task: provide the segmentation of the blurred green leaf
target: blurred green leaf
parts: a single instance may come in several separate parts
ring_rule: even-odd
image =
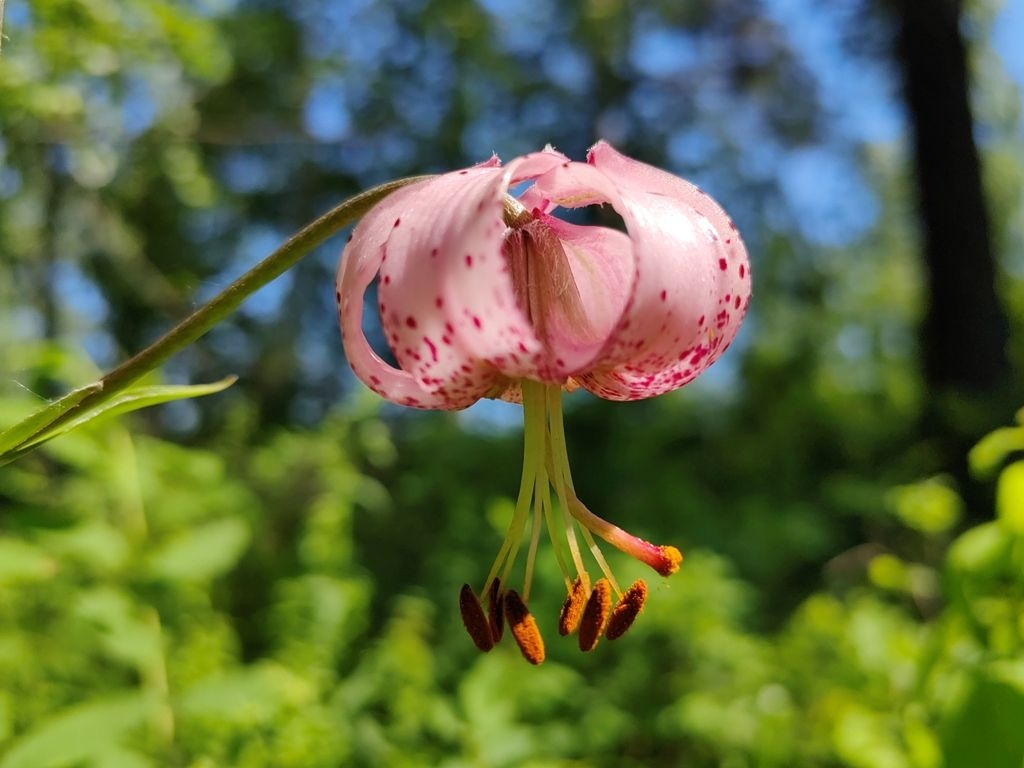
[[[897,516],[908,526],[923,533],[932,535],[945,532],[953,527],[959,520],[963,511],[963,503],[958,494],[942,478],[933,478],[922,482],[896,487],[888,495],[888,501]]]
[[[943,730],[943,742],[946,768],[1020,768],[1024,762],[1024,689],[1024,672],[1021,668],[1022,661],[1009,666],[997,664],[978,674],[970,691],[961,706],[952,714]]]
[[[96,755],[90,764],[90,768],[157,768],[158,764],[148,757],[136,751],[125,748],[115,746]]]
[[[1024,450],[1024,426],[999,428],[984,437],[971,449],[968,455],[968,461],[971,472],[976,476],[983,479],[992,477],[1005,459],[1011,452]]]
[[[833,736],[837,753],[845,765],[855,768],[911,768],[909,760],[898,737],[894,731],[894,723],[888,713],[874,711],[852,699],[845,702],[837,714]]]
[[[101,587],[81,593],[75,610],[78,616],[97,625],[102,631],[101,642],[104,649],[115,660],[130,664],[141,670],[145,670],[160,659],[162,653],[159,626],[155,621],[147,620],[128,594],[110,587]]]
[[[118,695],[94,698],[88,702],[68,709],[42,721],[15,743],[0,763],[0,768],[60,768],[95,760],[122,741],[136,728],[155,713],[160,705],[157,698],[138,692],[126,692]]]
[[[1000,474],[997,485],[996,510],[999,521],[1011,532],[1016,535],[1024,535],[1024,461],[1018,461],[1006,467]]]
[[[312,701],[315,697],[315,689],[305,680],[277,664],[266,662],[201,680],[183,693],[179,701],[179,707],[183,717],[194,718],[208,718],[216,722],[227,722],[252,726],[268,723],[284,708]]]
[[[1008,561],[1012,543],[1004,528],[994,521],[976,526],[966,531],[952,543],[947,556],[947,561],[952,571],[979,576],[991,576],[1002,570]]]
[[[0,585],[17,582],[43,580],[51,577],[57,572],[57,564],[53,557],[43,550],[20,539],[2,538],[0,542]]]
[[[883,589],[897,591],[905,591],[909,584],[909,575],[906,563],[893,555],[886,553],[878,555],[871,560],[868,567],[868,575],[873,583]]]
[[[249,526],[240,517],[227,517],[194,527],[175,536],[151,555],[148,569],[151,576],[169,581],[206,581],[226,573],[235,565],[247,546],[251,536]]]
[[[69,558],[86,564],[100,571],[111,572],[121,568],[129,558],[130,546],[122,531],[100,520],[91,520],[62,531],[44,532],[40,537],[40,542],[47,551],[55,554],[62,558]]]

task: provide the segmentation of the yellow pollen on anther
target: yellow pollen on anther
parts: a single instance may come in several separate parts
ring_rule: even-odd
[[[639,578],[625,591],[612,611],[605,632],[605,637],[609,640],[614,640],[622,636],[632,625],[643,607],[648,592],[646,583]]]
[[[509,589],[504,596],[504,606],[510,632],[519,647],[524,658],[532,664],[538,665],[545,660],[545,647],[536,622],[534,618],[517,592]]]
[[[570,588],[560,612],[558,629],[561,636],[566,636],[575,631],[583,614],[589,591],[589,587],[582,576],[577,576]]]
[[[584,609],[579,628],[579,647],[581,651],[588,652],[595,648],[603,631],[611,609],[611,585],[607,579],[603,578],[596,582]]]
[[[465,584],[460,590],[459,601],[460,612],[464,626],[478,649],[484,652],[490,651],[493,647],[494,643],[489,622],[477,597],[469,585]]]

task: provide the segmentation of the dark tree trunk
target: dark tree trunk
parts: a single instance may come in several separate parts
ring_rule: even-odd
[[[922,329],[925,380],[931,395],[973,398],[1000,391],[1006,386],[1010,370],[1007,354],[1008,324],[995,293],[995,268],[969,99],[965,46],[960,32],[961,0],[895,0],[898,17],[898,59],[903,70],[905,94],[914,141],[917,184],[929,294],[927,310]]]
[[[968,450],[984,434],[1007,420],[1015,406],[1008,352],[1009,324],[996,296],[996,270],[970,106],[965,44],[960,32],[962,0],[894,0],[898,15],[897,48],[914,142],[916,180],[928,292],[926,314],[920,331],[926,396],[920,427],[935,471],[948,472],[956,479],[972,520],[990,519],[993,501],[993,485],[972,482],[966,460]]]

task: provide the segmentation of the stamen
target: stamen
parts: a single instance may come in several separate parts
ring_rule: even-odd
[[[488,617],[490,630],[494,645],[497,644],[501,639],[503,635],[504,623],[504,613],[502,607],[502,602],[503,594],[501,591],[499,579],[493,579],[488,590]]]
[[[563,604],[559,617],[559,632],[560,636],[566,636],[575,631],[583,614],[584,608],[588,595],[588,585],[584,580],[584,575],[580,575],[574,581]]]
[[[474,643],[481,651],[486,652],[490,651],[494,645],[489,622],[476,595],[468,584],[464,584],[460,591],[459,602],[460,612],[464,626]]]
[[[642,579],[638,579],[630,586],[622,596],[611,613],[604,636],[610,641],[621,637],[631,626],[641,611],[647,596],[647,585]]]
[[[513,590],[509,590],[505,593],[504,600],[505,611],[511,633],[525,659],[534,665],[538,665],[545,660],[545,647],[535,620],[517,592]]]
[[[603,578],[597,581],[584,609],[579,628],[579,646],[581,651],[590,652],[597,644],[603,631],[611,609],[611,587],[608,581]]]

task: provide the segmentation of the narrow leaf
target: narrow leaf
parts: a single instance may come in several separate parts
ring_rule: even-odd
[[[0,454],[0,467],[41,444],[101,417],[109,417],[176,400],[198,397],[223,391],[237,380],[237,376],[229,376],[216,382],[197,385],[160,385],[131,388],[91,408],[84,410],[79,414],[55,427],[48,427],[59,414],[42,422],[35,431],[21,436],[20,442]],[[61,414],[71,407],[73,403],[61,410]],[[5,438],[11,430],[0,437]],[[52,405],[43,410],[50,411]],[[57,403],[61,403],[67,398],[63,398]]]
[[[30,415],[0,434],[0,463],[6,463],[4,459],[8,453],[22,445],[29,439],[38,434],[59,417],[82,401],[88,395],[101,391],[103,387],[102,382],[95,382],[74,390]]]

